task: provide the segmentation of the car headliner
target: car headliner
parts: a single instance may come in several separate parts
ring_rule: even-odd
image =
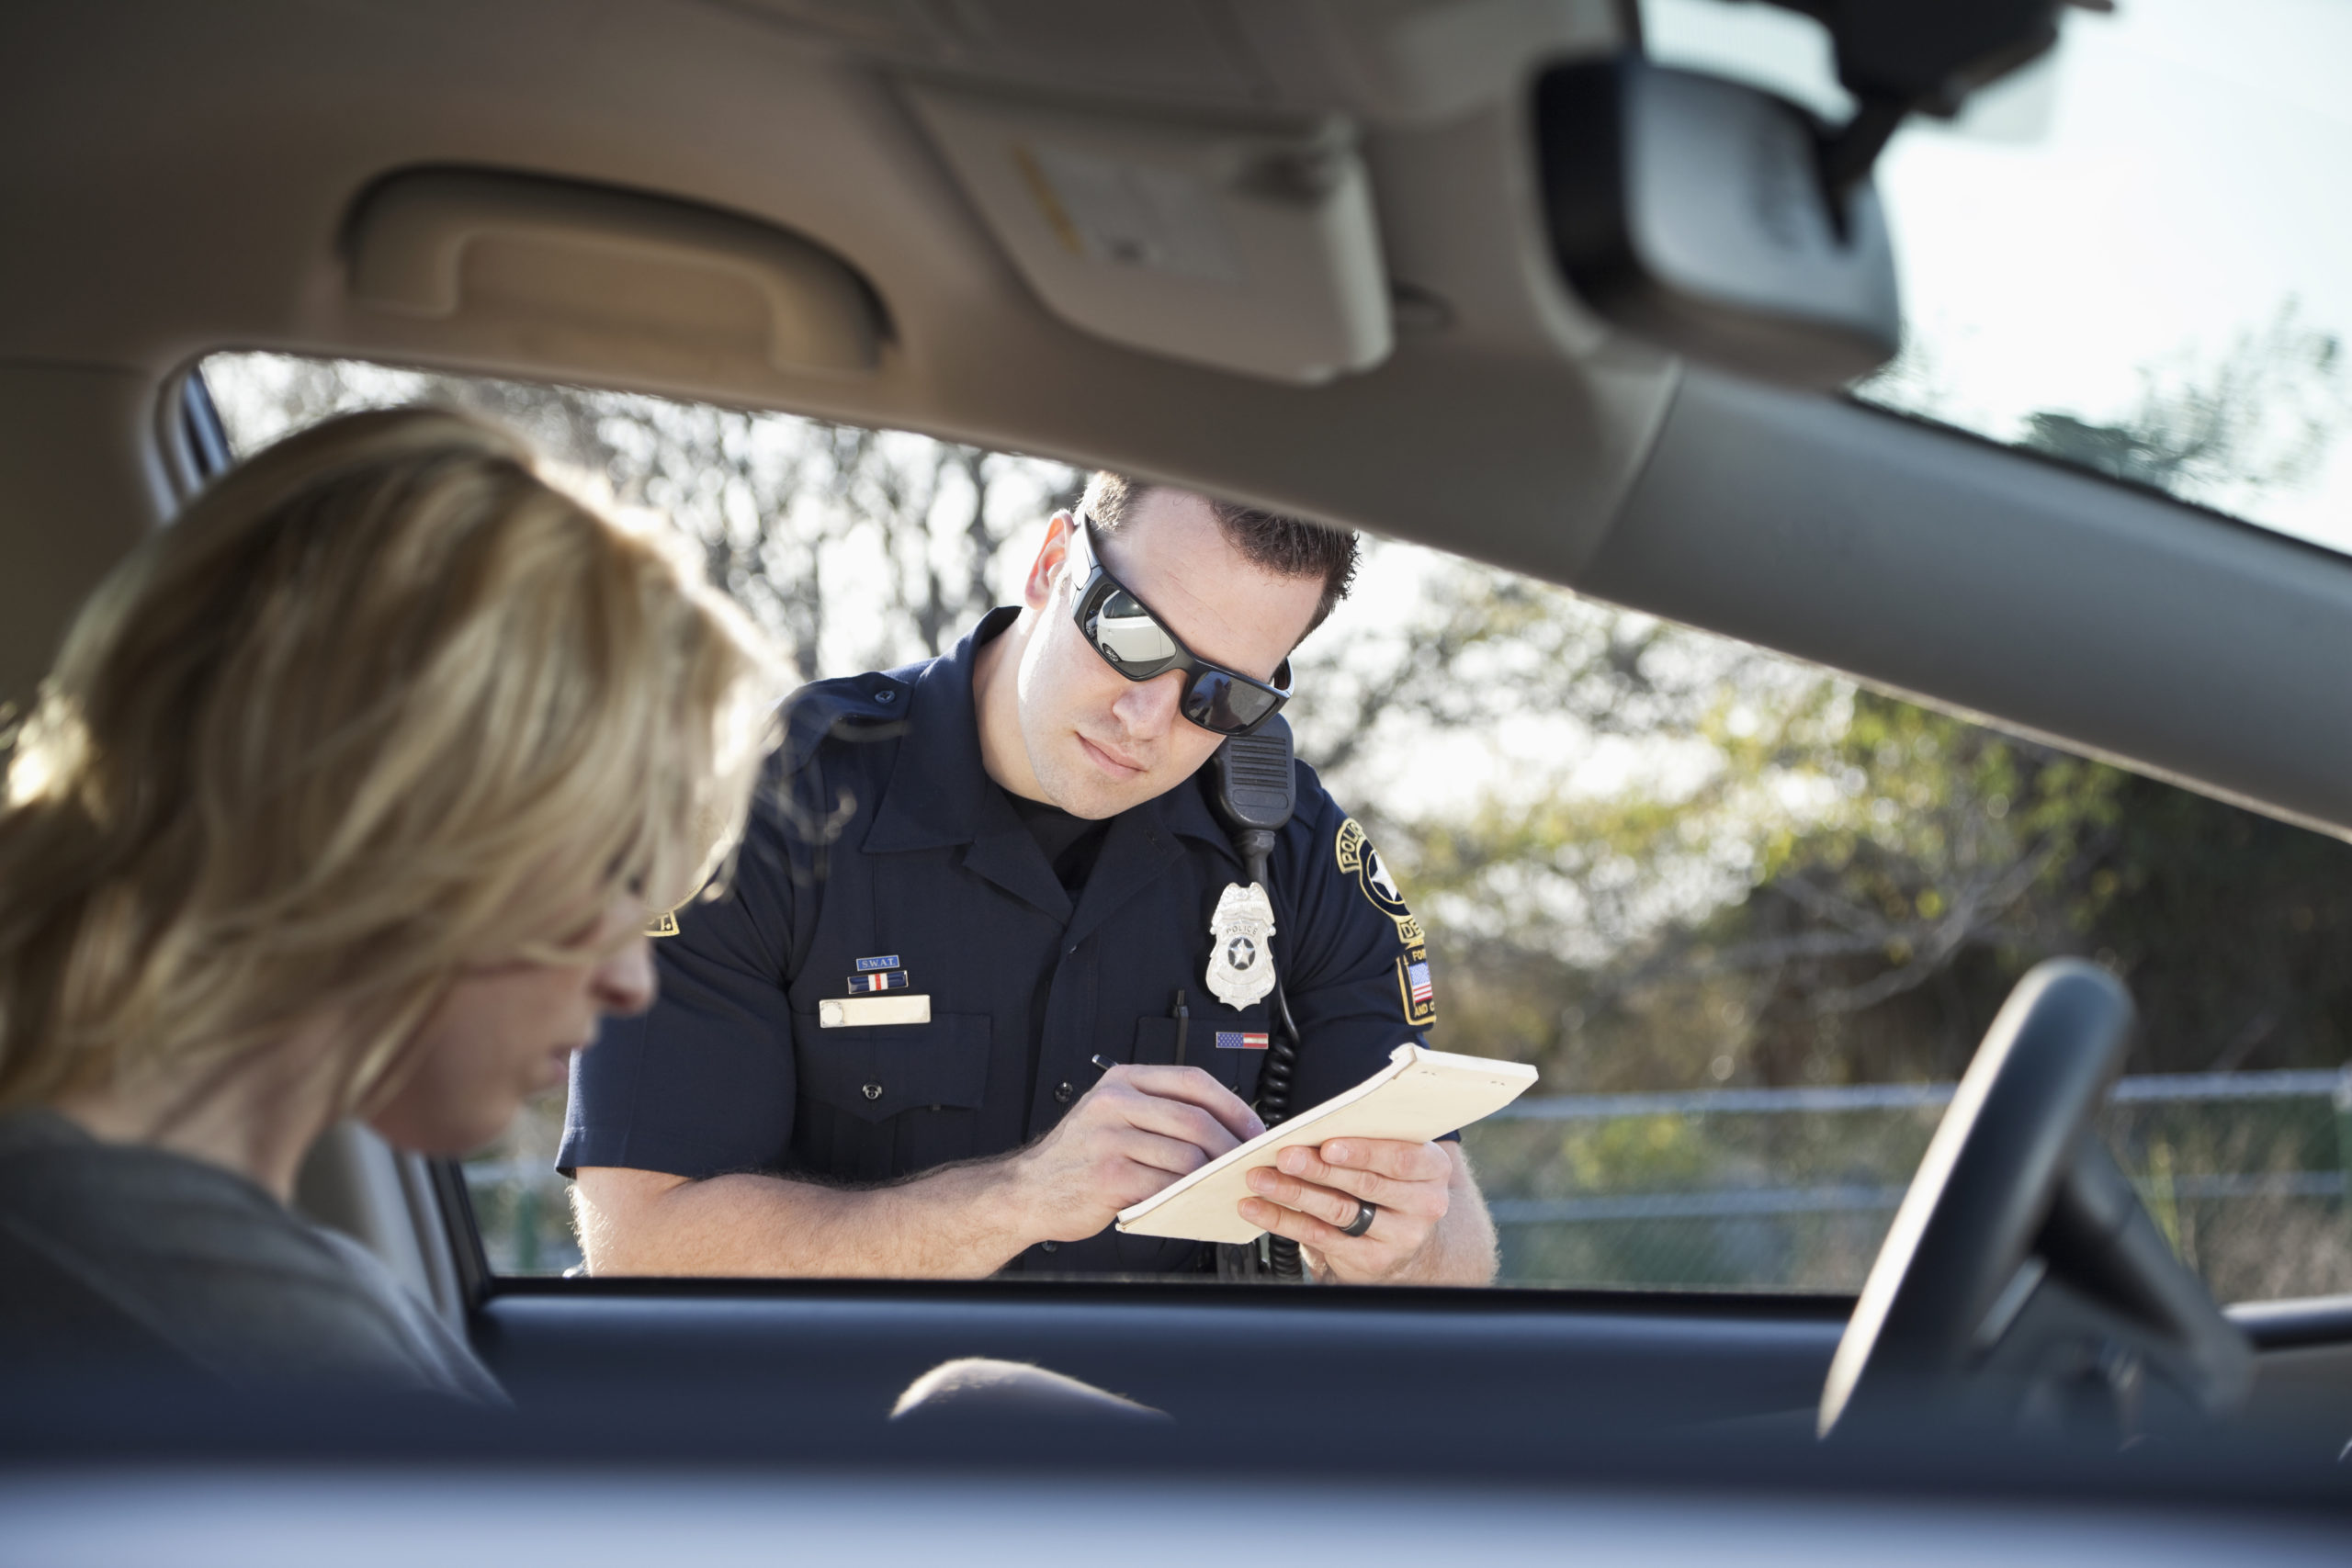
[[[899,9],[784,0],[96,0],[11,7],[0,25],[0,199],[11,237],[0,258],[0,487],[13,502],[0,526],[0,699],[25,696],[79,595],[190,486],[169,397],[176,376],[213,349],[268,349],[614,384],[908,429],[1137,471],[1436,546],[1756,643],[2336,832],[2352,831],[2352,733],[2311,719],[2335,707],[2331,650],[2352,643],[2352,561],[2192,508],[1831,398],[1780,391],[1696,370],[1605,329],[1552,276],[1534,205],[1522,86],[1539,61],[1616,46],[1627,28],[1613,0],[1517,7],[1523,28],[1498,42],[1472,25],[1492,6],[1261,0],[1248,25],[1259,101],[1192,106],[1242,119],[1351,110],[1363,130],[1390,276],[1445,302],[1442,325],[1403,328],[1385,364],[1318,388],[1281,385],[1127,351],[1065,324],[1023,283],[907,110],[904,81],[974,76],[1022,93],[1161,113],[1187,92],[1152,71],[1170,16],[1239,17],[1211,0],[1090,7],[1057,0],[983,0],[1004,37],[1052,39],[1053,53],[948,49]],[[865,376],[547,360],[356,304],[345,243],[354,202],[389,173],[454,166],[555,176],[703,204],[807,236],[862,273],[889,325],[877,367]]]

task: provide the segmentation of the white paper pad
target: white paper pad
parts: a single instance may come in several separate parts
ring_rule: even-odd
[[[1354,1088],[1292,1118],[1119,1214],[1116,1226],[1122,1233],[1206,1241],[1247,1243],[1263,1233],[1239,1216],[1236,1205],[1250,1193],[1245,1177],[1250,1169],[1272,1166],[1282,1149],[1298,1145],[1318,1145],[1340,1136],[1423,1142],[1473,1123],[1508,1104],[1535,1082],[1536,1070],[1529,1066],[1433,1051],[1408,1042],[1392,1054],[1392,1064]]]

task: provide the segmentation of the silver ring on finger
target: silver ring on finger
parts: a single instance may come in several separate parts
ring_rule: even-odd
[[[1359,1199],[1359,1210],[1352,1222],[1341,1229],[1341,1234],[1351,1237],[1361,1237],[1367,1234],[1379,1210],[1377,1205]]]

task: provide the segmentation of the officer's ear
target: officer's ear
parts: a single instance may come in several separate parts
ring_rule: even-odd
[[[1057,580],[1069,560],[1075,523],[1071,513],[1066,511],[1056,513],[1049,522],[1048,530],[1023,583],[1023,604],[1029,609],[1042,614],[1053,601]]]

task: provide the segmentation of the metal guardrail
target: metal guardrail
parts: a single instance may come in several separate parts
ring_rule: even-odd
[[[1668,1115],[1824,1113],[1881,1110],[1926,1109],[1948,1104],[1957,1086],[1952,1082],[1524,1097],[1489,1117],[1490,1121],[1580,1121]],[[2109,1094],[2109,1105],[2179,1101],[2236,1101],[2299,1098],[2333,1098],[2340,1109],[2352,1110],[2352,1066],[2341,1070],[2294,1070],[2230,1074],[2148,1075],[2120,1078]],[[552,1169],[540,1160],[469,1161],[466,1173],[478,1183],[552,1179]],[[1817,1212],[1817,1208],[1732,1210],[1724,1213]],[[1758,1193],[1732,1193],[1725,1197],[1757,1197]],[[1608,1217],[1562,1214],[1561,1218]]]
[[[1663,1115],[1811,1113],[1929,1108],[1948,1104],[1957,1087],[1953,1082],[1524,1097],[1492,1115],[1490,1121],[1576,1121]],[[2108,1099],[2110,1104],[2196,1100],[2243,1100],[2290,1098],[2335,1098],[2340,1106],[2352,1106],[2352,1066],[2341,1070],[2293,1070],[2228,1074],[2147,1075],[2120,1078]]]
[[[1883,1166],[1854,1179],[1812,1184],[1586,1192],[1555,1198],[1489,1197],[1494,1222],[1523,1237],[1543,1235],[1536,1227],[1657,1222],[1748,1222],[1766,1235],[1812,1216],[1886,1216],[1898,1207],[1907,1187],[1883,1179],[1899,1172]],[[1764,1117],[1938,1111],[1951,1100],[1957,1085],[1939,1082],[1525,1097],[1488,1120],[1525,1129],[1515,1136],[1497,1126],[1506,1145],[1549,1141],[1534,1123],[1560,1124],[1560,1133],[1617,1120],[1654,1118]],[[2352,1167],[2352,1066],[2343,1070],[2138,1076],[2120,1079],[2109,1096],[2109,1106],[2321,1100],[2339,1118],[2345,1161]],[[553,1269],[576,1257],[560,1180],[543,1155],[469,1162],[465,1173],[479,1195],[503,1189],[519,1207],[507,1221],[506,1246],[522,1248],[505,1266]],[[2180,1173],[2137,1184],[2154,1203],[2239,1200],[2317,1200],[2352,1206],[2352,1169],[2275,1169],[2243,1173]],[[1678,1255],[1655,1267],[1675,1277],[1690,1265]],[[1488,1171],[1510,1188],[1508,1162]]]
[[[503,1160],[474,1160],[465,1162],[462,1168],[469,1180],[478,1186],[506,1182],[542,1184],[554,1190],[561,1180],[551,1163],[543,1159],[520,1158]]]
[[[1639,1220],[1742,1218],[1792,1214],[1893,1211],[1907,1190],[1905,1186],[1841,1185],[1787,1189],[1730,1189],[1614,1195],[1557,1200],[1493,1200],[1487,1206],[1497,1224],[1527,1224]],[[2346,1178],[2335,1172],[2270,1172],[2231,1175],[2178,1176],[2169,1179],[2165,1188],[2174,1199],[2201,1200],[2277,1197],[2337,1198],[2345,1195]],[[2143,1195],[2154,1190],[2154,1184],[2143,1182]]]
[[[1844,1183],[1800,1187],[1734,1188],[1598,1194],[1554,1199],[1492,1198],[1488,1208],[1498,1225],[1527,1225],[1663,1220],[1709,1220],[1894,1211],[1901,1203],[1905,1185]],[[1951,1082],[1524,1097],[1488,1119],[1495,1122],[1598,1122],[1641,1117],[1813,1114],[1935,1109],[1950,1103],[1957,1086]],[[2352,1065],[2343,1069],[2137,1076],[2120,1079],[2109,1095],[2108,1105],[2237,1102],[2305,1099],[2328,1100],[2339,1113],[2352,1117]],[[2171,1175],[2162,1184],[2161,1196],[2189,1201],[2269,1198],[2346,1199],[2352,1191],[2352,1177],[2339,1170]],[[2158,1196],[2158,1184],[2141,1181],[2143,1196]]]

